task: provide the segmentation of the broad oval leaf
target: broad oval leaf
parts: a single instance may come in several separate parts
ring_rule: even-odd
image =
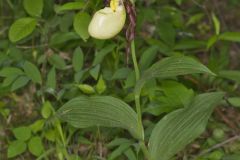
[[[92,97],[81,97],[75,98],[71,100],[61,107],[57,112],[58,117],[63,120],[67,122],[73,126],[79,128],[85,128],[93,126],[116,127],[127,129],[136,139],[141,139],[143,134],[141,129],[140,133],[137,126],[137,115],[131,107],[127,104],[119,99],[108,96],[96,96]]]
[[[215,75],[214,73],[210,71],[207,67],[192,58],[184,56],[175,56],[171,57],[165,58],[151,66],[148,70],[145,71],[140,79],[137,83],[135,88],[135,92],[138,93],[139,93],[146,82],[147,81],[154,78],[158,78],[165,79],[176,76],[189,74],[200,73],[207,73],[211,75]]]
[[[99,65],[101,64],[99,64],[95,66],[90,70],[89,71],[90,75],[96,80],[98,79],[101,66]]]
[[[48,60],[50,64],[54,66],[56,68],[61,70],[65,69],[66,65],[66,64],[63,58],[57,54],[54,54],[50,56]]]
[[[34,122],[30,125],[30,127],[33,133],[38,133],[36,132],[42,131],[43,126],[44,128],[45,120],[43,119],[39,119],[41,120],[38,120]]]
[[[13,131],[14,136],[19,140],[24,141],[28,140],[31,136],[31,129],[28,127],[23,126],[23,127],[14,128]]]
[[[122,68],[120,68],[117,70],[116,71],[113,75],[112,78],[114,80],[126,79],[128,77],[132,70],[130,68],[124,67]]]
[[[54,91],[56,88],[56,71],[54,67],[52,67],[47,76],[46,86],[49,88],[53,89]]]
[[[90,15],[86,13],[79,13],[75,15],[74,20],[74,24],[73,22],[74,29],[81,38],[85,41],[89,38],[88,27],[89,24],[91,19]]]
[[[79,35],[78,35],[74,32],[59,32],[57,33],[56,33],[51,36],[50,43],[51,46],[56,46],[68,43],[70,41],[76,40],[80,39]]]
[[[72,64],[75,71],[77,72],[81,70],[83,66],[84,62],[84,55],[82,49],[79,47],[77,47],[74,51],[72,60]]]
[[[35,136],[31,138],[28,143],[28,148],[31,154],[32,154],[38,157],[39,156],[41,155],[44,150],[43,143],[42,145],[42,140],[39,136]]]
[[[18,68],[12,67],[5,67],[1,70],[0,71],[0,77],[9,77],[23,75],[24,74],[22,70]]]
[[[7,157],[10,158],[16,157],[16,156],[21,154],[26,151],[27,147],[26,143],[25,142],[20,140],[16,140],[16,141],[11,142],[9,146],[8,145]]]
[[[93,67],[94,66],[101,63],[104,59],[105,57],[106,56],[113,51],[116,47],[116,45],[115,44],[112,44],[108,45],[100,50],[100,51],[96,53],[93,63]]]
[[[55,10],[57,14],[58,13],[65,11],[72,10],[78,10],[84,8],[85,4],[86,6],[85,2],[70,2],[66,3],[61,6],[55,6]]]
[[[149,148],[150,154],[153,160],[169,160],[173,156],[196,138],[204,131],[209,118],[214,108],[219,102],[223,97],[224,93],[222,92],[215,92],[209,93],[199,95],[195,97],[190,105],[183,109],[178,110],[171,113],[166,116],[162,119],[158,123],[153,130],[149,142]]]
[[[35,16],[37,17],[41,17],[42,12],[43,8],[43,0],[33,0],[35,1],[29,0],[24,0],[23,2],[24,8],[28,14],[35,17]]]
[[[37,83],[41,84],[42,82],[41,74],[38,68],[32,63],[28,61],[26,61],[23,66],[24,71],[29,78],[35,83]]]
[[[101,75],[97,83],[96,87],[96,91],[100,94],[102,94],[107,88],[106,82],[104,80],[102,75]]]
[[[230,99],[229,97],[227,101],[233,106],[236,107],[240,107],[240,97],[230,97]]]
[[[154,45],[153,46],[149,48],[144,51],[139,62],[139,66],[141,70],[144,70],[148,68],[152,64],[154,59],[156,59],[157,54],[159,49],[158,50],[158,46]]]
[[[36,19],[32,18],[23,18],[16,20],[12,25],[10,28],[9,33],[9,37],[10,41],[15,42],[16,42],[24,38],[30,34],[32,33],[35,28],[37,23]]]
[[[11,91],[14,91],[25,86],[26,85],[27,85],[30,79],[28,77],[24,76],[19,76],[13,83],[11,87]]]
[[[42,117],[46,119],[50,117],[52,113],[53,109],[52,111],[52,106],[50,102],[48,101],[46,101],[43,105],[41,111],[41,113]]]

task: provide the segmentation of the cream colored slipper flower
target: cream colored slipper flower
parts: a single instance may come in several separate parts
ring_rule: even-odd
[[[110,7],[105,7],[105,8],[100,10],[95,13],[90,23],[88,28],[89,34],[93,37],[97,39],[109,39],[115,36],[123,29],[126,19],[126,12],[123,4],[117,0],[112,0],[110,4]]]

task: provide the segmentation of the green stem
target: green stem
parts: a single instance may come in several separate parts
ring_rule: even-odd
[[[138,125],[139,133],[141,133],[142,137],[141,137],[143,141],[144,139],[143,127],[142,122],[142,115],[140,101],[140,96],[135,94],[135,102],[136,108],[138,119]]]
[[[140,100],[140,93],[135,93],[135,102],[136,108],[138,119],[138,125],[139,133],[141,133],[141,137],[142,135],[140,142],[139,140],[139,144],[143,153],[144,153],[144,156],[149,160],[151,160],[151,158],[148,150],[144,142],[144,133],[142,121],[142,116]],[[135,44],[134,39],[131,43],[131,53],[134,66],[135,73],[136,79],[137,82],[140,78],[140,73],[137,61],[135,48]]]
[[[14,10],[14,6],[11,1],[12,0],[7,0],[7,2],[9,6],[12,10]]]
[[[135,94],[135,100],[136,108],[138,119],[138,125],[139,133],[141,133],[142,137],[141,137],[143,141],[144,139],[143,131],[142,120],[142,115],[140,103],[140,96]],[[138,81],[140,77],[140,74],[138,65],[137,61],[135,48],[135,44],[134,39],[131,43],[131,53],[134,66],[135,73],[136,79],[136,81]]]
[[[149,152],[146,145],[145,145],[144,141],[141,141],[139,142],[140,146],[141,150],[142,150],[145,157],[146,158],[149,160],[152,160]]]
[[[35,160],[41,160],[45,158],[46,159],[48,155],[55,151],[55,148],[52,148],[46,151]]]
[[[137,61],[135,48],[135,44],[134,39],[131,43],[131,50],[132,58],[134,66],[136,78],[136,81],[138,81],[140,77],[140,73]]]

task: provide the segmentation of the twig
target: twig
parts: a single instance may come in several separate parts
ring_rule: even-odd
[[[236,135],[236,136],[230,138],[222,142],[215,145],[208,149],[203,151],[198,155],[194,158],[194,160],[210,152],[214,150],[222,147],[227,144],[237,140],[240,139],[240,135]]]
[[[41,45],[27,46],[21,46],[17,45],[17,48],[23,49],[27,49],[38,48],[46,47],[49,45],[47,44],[39,44]]]
[[[228,28],[227,24],[226,24],[224,15],[221,13],[223,13],[219,7],[218,2],[215,0],[213,0],[213,6],[215,10],[216,8],[217,13],[219,16],[221,23],[224,27],[224,28]]]
[[[206,6],[201,4],[195,0],[192,0],[193,3],[200,8],[205,12],[207,16],[209,21],[212,22],[211,19],[211,15],[208,10]]]
[[[223,121],[224,122],[231,128],[235,131],[233,132],[236,132],[238,130],[236,125],[234,125],[236,124],[232,122],[232,121],[228,119],[229,118],[225,116],[219,108],[217,108],[216,111],[216,113],[220,116]]]
[[[200,3],[195,0],[193,0],[191,1],[199,7],[205,10],[207,8],[205,6],[200,4]]]
[[[11,1],[12,0],[7,0],[7,3],[12,10],[14,10],[14,6]]]
[[[8,29],[8,27],[5,27],[0,30],[0,35],[3,35]]]
[[[47,157],[48,155],[55,151],[55,148],[51,148],[53,149],[50,149],[45,152],[36,159],[36,160],[40,160]]]

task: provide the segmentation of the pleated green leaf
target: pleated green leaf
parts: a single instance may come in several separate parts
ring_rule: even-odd
[[[142,138],[143,132],[138,130],[137,125],[137,115],[131,107],[127,104],[119,99],[107,96],[96,96],[92,97],[81,97],[75,98],[71,100],[61,107],[57,112],[58,117],[63,120],[67,122],[73,126],[79,128],[85,128],[95,126],[114,127],[118,127],[126,129],[132,134],[132,136],[138,139]]]
[[[214,108],[220,101],[223,97],[224,93],[222,92],[214,92],[212,93],[207,93],[196,96],[188,107],[173,112],[169,114],[159,121],[155,127],[150,138],[149,143],[149,148],[150,154],[153,160],[168,160],[174,156],[178,152],[182,150],[186,145],[190,143],[196,138],[204,131],[209,118]]]
[[[139,93],[142,87],[144,86],[145,82],[153,78],[158,78],[165,79],[181,75],[191,74],[200,73],[207,73],[211,75],[215,75],[214,73],[210,71],[207,67],[192,58],[184,56],[175,56],[171,57],[165,58],[158,62],[153,65],[149,69],[145,71],[140,79],[137,83],[135,88],[135,92],[138,93]]]

